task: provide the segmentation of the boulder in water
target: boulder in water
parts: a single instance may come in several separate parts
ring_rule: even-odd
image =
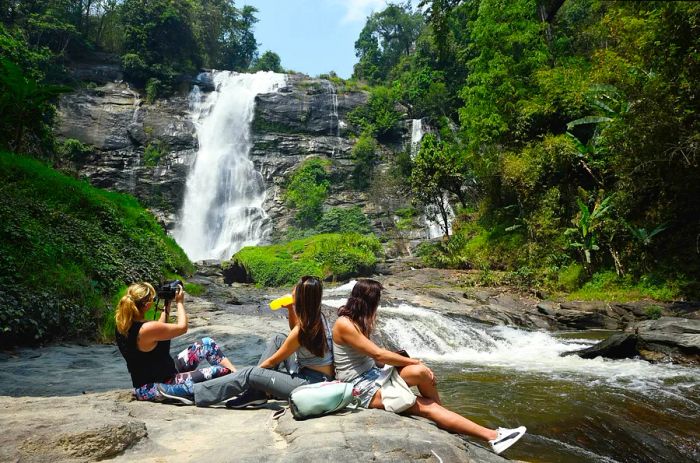
[[[582,358],[589,359],[600,357],[615,359],[627,358],[631,358],[639,355],[639,351],[637,347],[638,339],[637,335],[630,333],[619,333],[613,335],[606,339],[588,348],[580,350],[562,353],[562,356],[566,356],[577,355]]]
[[[695,365],[700,365],[700,320],[696,320],[673,317],[663,317],[657,320],[649,320],[640,322],[635,325],[632,332],[618,333],[595,345],[585,349],[562,354],[562,356],[577,355],[583,358],[590,358],[601,357],[614,359],[638,357],[651,362],[668,362]]]

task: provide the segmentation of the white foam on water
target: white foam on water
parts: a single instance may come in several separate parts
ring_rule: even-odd
[[[453,317],[446,316],[431,310],[404,304],[397,307],[381,307],[378,320],[379,329],[398,346],[406,350],[414,357],[432,361],[517,370],[523,372],[541,373],[566,379],[574,378],[591,383],[622,384],[625,388],[643,390],[668,380],[689,385],[700,381],[700,370],[674,365],[652,364],[642,360],[629,359],[615,360],[599,358],[593,359],[584,359],[574,355],[565,357],[560,354],[590,346],[594,341],[575,339],[560,339],[547,332],[526,330],[502,326],[493,327]]]
[[[357,282],[356,280],[352,280],[347,283],[337,287],[329,289],[324,289],[324,292],[333,294],[340,293],[345,293],[349,295],[353,288]]]
[[[339,308],[345,304],[347,300],[347,298],[340,298],[338,299],[324,299],[323,298],[322,303],[328,306],[335,308]]]

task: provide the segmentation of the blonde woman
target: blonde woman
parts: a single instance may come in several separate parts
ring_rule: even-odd
[[[119,349],[126,361],[132,380],[135,397],[139,400],[161,401],[165,399],[173,399],[186,404],[193,404],[193,388],[195,383],[222,376],[235,371],[235,367],[223,354],[212,338],[206,337],[185,349],[174,360],[170,355],[170,340],[186,333],[188,329],[188,317],[185,311],[184,300],[184,290],[180,285],[174,301],[177,307],[177,323],[167,323],[171,302],[167,302],[163,311],[157,321],[146,321],[145,314],[153,304],[156,292],[152,285],[144,282],[132,284],[119,302],[115,314],[116,325],[115,334]],[[205,359],[211,365],[207,368],[197,369],[200,362]]]

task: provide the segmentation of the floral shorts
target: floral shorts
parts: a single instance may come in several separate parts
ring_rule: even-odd
[[[377,380],[381,375],[382,370],[376,367],[372,367],[366,372],[350,381],[356,392],[356,396],[360,401],[360,406],[367,409],[373,397],[380,388],[381,387],[377,384]]]

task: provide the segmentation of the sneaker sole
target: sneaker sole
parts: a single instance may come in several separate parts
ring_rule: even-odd
[[[228,401],[226,404],[226,408],[233,409],[255,408],[259,408],[265,405],[269,401],[265,400],[255,400],[241,405],[229,405]]]
[[[526,433],[526,429],[521,432],[521,433],[516,431],[498,440],[495,444],[491,444],[492,449],[496,454],[500,454],[509,448],[521,439]],[[502,445],[504,444],[506,445],[498,450],[497,451],[496,446]]]
[[[161,391],[160,390],[160,394],[165,398],[187,405],[193,405],[195,401],[181,397],[168,394]]]

